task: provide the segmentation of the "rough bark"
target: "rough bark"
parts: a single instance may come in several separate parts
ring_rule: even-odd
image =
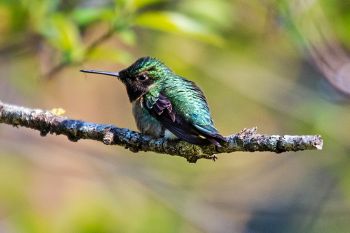
[[[211,159],[215,160],[217,154],[241,151],[255,152],[258,151],[267,151],[279,153],[290,151],[315,150],[321,150],[323,145],[323,141],[320,135],[302,135],[298,136],[288,135],[270,135],[258,134],[255,128],[245,129],[238,133],[228,136],[228,142],[220,148],[213,145],[201,146],[193,145],[180,140],[167,140],[163,138],[155,138],[124,128],[120,128],[112,125],[91,123],[67,118],[67,117],[56,115],[52,112],[39,109],[33,109],[2,103],[0,100],[0,123],[25,127],[40,131],[41,136],[46,136],[47,134],[66,135],[68,139],[75,142],[81,139],[88,139],[100,141],[107,145],[120,145],[134,152],[143,151],[151,151],[164,154],[180,156],[185,158],[190,162],[195,162],[201,158]]]

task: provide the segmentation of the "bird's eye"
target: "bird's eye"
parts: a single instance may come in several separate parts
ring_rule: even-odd
[[[148,76],[146,74],[142,74],[138,76],[137,75],[137,80],[142,81],[144,81],[148,79]]]

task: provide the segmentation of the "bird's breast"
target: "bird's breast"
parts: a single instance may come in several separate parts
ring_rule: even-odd
[[[132,102],[132,108],[133,116],[134,116],[137,127],[142,133],[156,137],[162,137],[164,136],[165,128],[161,125],[159,121],[152,116],[148,111],[148,110],[143,107],[142,102],[142,98],[138,98],[138,99]]]

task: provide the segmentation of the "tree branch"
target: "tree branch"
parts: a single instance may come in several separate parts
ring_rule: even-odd
[[[323,145],[323,141],[319,135],[309,135],[295,136],[287,135],[286,136],[257,134],[256,128],[244,129],[239,133],[228,136],[228,142],[220,148],[213,145],[199,146],[190,144],[180,140],[167,140],[163,138],[156,139],[146,135],[124,128],[119,128],[112,125],[91,123],[56,115],[52,112],[39,109],[33,109],[2,103],[0,100],[0,122],[18,127],[19,126],[30,128],[40,131],[41,136],[45,136],[49,133],[58,135],[62,134],[67,136],[69,140],[76,142],[80,139],[88,139],[100,141],[107,145],[118,145],[123,146],[134,152],[143,151],[151,151],[164,154],[180,156],[185,158],[190,162],[195,162],[201,158],[211,159],[215,160],[215,154],[239,151],[247,151],[251,152],[258,151],[269,151],[279,153],[290,151],[313,150],[321,150]]]

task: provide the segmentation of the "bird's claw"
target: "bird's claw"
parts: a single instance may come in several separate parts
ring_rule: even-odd
[[[208,160],[209,159],[215,162],[218,158],[215,154],[208,156]]]

